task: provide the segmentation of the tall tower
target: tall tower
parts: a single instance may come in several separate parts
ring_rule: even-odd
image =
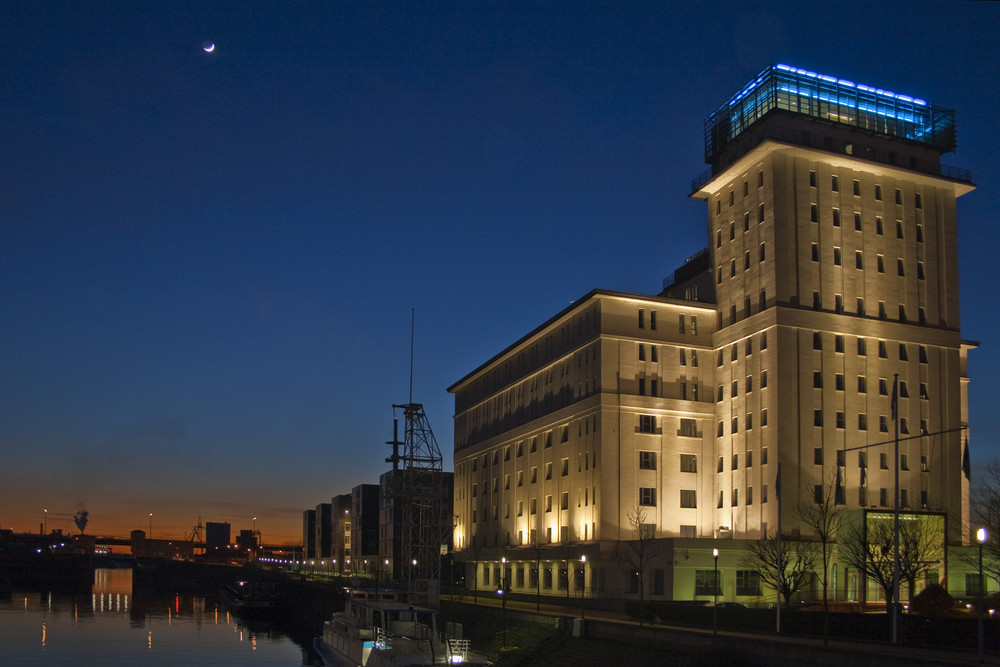
[[[960,542],[968,517],[968,480],[963,468],[966,442],[965,352],[959,329],[956,198],[973,189],[969,172],[941,165],[940,156],[955,149],[955,113],[909,96],[782,65],[770,66],[706,119],[704,156],[711,169],[693,183],[691,197],[707,201],[709,246],[718,307],[714,339],[717,400],[715,498],[717,527],[751,539],[778,527],[776,477],[781,464],[782,532],[798,529],[791,509],[833,490],[837,503],[848,508],[893,507],[893,445],[894,421],[893,384],[899,378],[900,502],[905,509],[945,512],[950,542]]]

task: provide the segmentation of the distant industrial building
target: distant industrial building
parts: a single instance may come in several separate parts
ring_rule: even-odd
[[[231,537],[231,525],[227,522],[207,522],[205,525],[205,537],[206,553],[210,554],[220,550],[228,548],[232,544]]]

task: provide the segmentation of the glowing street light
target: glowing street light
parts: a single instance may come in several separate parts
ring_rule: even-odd
[[[580,590],[581,596],[581,621],[585,620],[585,593],[586,571],[585,571],[587,559],[585,554],[581,556],[581,564],[582,578]]]
[[[717,634],[718,594],[718,562],[719,552],[718,548],[713,548],[714,569],[713,584],[714,599],[713,610],[713,634]]]
[[[987,539],[987,532],[985,528],[979,528],[976,535],[979,546],[978,555],[978,562],[979,584],[977,588],[977,605],[978,627],[978,662],[984,662],[984,633],[983,608],[983,592],[984,587],[983,568],[983,546]]]

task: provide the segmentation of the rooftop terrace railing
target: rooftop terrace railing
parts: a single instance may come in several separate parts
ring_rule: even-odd
[[[695,193],[712,178],[755,147],[765,141],[770,140],[791,145],[812,148],[910,170],[972,184],[971,170],[944,165],[936,161],[918,159],[911,155],[898,153],[852,141],[847,141],[822,134],[765,124],[760,127],[746,131],[728,147],[726,153],[717,166],[711,167],[694,179],[691,185],[691,194]]]

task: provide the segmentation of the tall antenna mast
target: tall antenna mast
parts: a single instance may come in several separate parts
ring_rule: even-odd
[[[392,577],[407,590],[411,603],[436,605],[441,575],[440,556],[441,546],[447,543],[451,525],[451,511],[448,493],[444,480],[442,456],[422,404],[413,402],[413,382],[415,310],[411,310],[411,328],[409,402],[405,404],[393,404],[393,410],[402,409],[404,416],[404,431],[402,441],[398,433],[398,419],[394,416],[392,440],[385,443],[392,447],[392,453],[385,461],[392,464],[392,471],[381,476],[382,493],[393,519],[392,540],[380,540],[380,557],[392,560]]]
[[[412,391],[413,387],[413,376],[414,354],[414,342],[415,320],[415,309],[411,307],[411,334],[410,357],[409,391],[408,403],[413,403],[413,395]]]

